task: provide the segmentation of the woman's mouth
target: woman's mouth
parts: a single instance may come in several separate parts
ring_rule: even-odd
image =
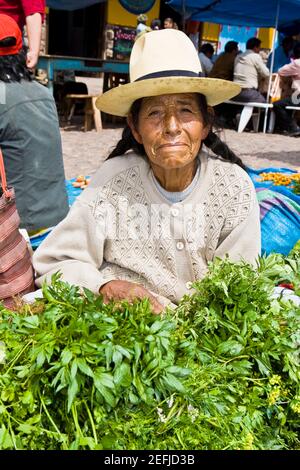
[[[174,147],[187,146],[189,146],[185,143],[177,142],[179,143],[169,143],[163,144],[156,148],[159,149],[160,149],[168,147]]]

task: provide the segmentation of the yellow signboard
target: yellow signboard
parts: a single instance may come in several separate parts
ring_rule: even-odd
[[[215,23],[204,22],[203,25],[202,42],[210,41],[213,42],[218,42],[219,35],[220,31],[220,25]]]
[[[137,15],[132,14],[122,7],[119,0],[109,0],[107,3],[108,12],[107,10],[107,22],[110,24],[135,27],[137,26]],[[148,18],[147,25],[150,26],[151,21],[156,18],[159,18],[160,6],[160,0],[156,0],[154,5],[146,14]]]
[[[272,47],[272,45],[274,30],[273,28],[259,28],[258,38],[262,41],[261,46],[262,48],[271,49]]]

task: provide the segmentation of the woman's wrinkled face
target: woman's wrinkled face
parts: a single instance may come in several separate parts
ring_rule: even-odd
[[[140,109],[137,128],[133,126],[132,119],[129,117],[128,121],[135,139],[144,146],[146,154],[151,162],[156,165],[167,170],[172,169],[182,168],[193,161],[197,156],[201,145],[201,141],[206,138],[209,126],[204,124],[199,105],[197,94],[193,93],[183,93],[181,94],[173,94],[144,98]]]

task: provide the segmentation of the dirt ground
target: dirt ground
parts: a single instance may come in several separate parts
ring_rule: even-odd
[[[290,137],[274,134],[269,134],[246,132],[239,134],[235,131],[231,130],[225,130],[222,134],[222,138],[249,167],[259,169],[271,167],[282,168],[288,168],[300,171],[300,138]],[[98,133],[95,131],[84,132],[80,126],[80,116],[78,116],[77,122],[74,126],[62,127],[61,131],[66,178],[69,179],[81,175],[92,175],[107,156],[120,138],[122,129],[121,127],[107,128]]]

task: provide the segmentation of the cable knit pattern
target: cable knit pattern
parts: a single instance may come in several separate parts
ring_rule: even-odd
[[[54,272],[61,270],[64,279],[71,283],[87,287],[96,292],[105,283],[113,279],[122,279],[140,283],[152,292],[162,296],[172,302],[178,302],[187,289],[187,282],[202,278],[205,274],[208,262],[215,257],[228,255],[234,260],[242,258],[252,263],[260,252],[260,236],[259,213],[254,187],[246,172],[236,165],[211,158],[202,152],[200,177],[191,193],[180,203],[172,204],[159,192],[151,177],[151,171],[147,159],[132,154],[107,160],[95,175],[90,185],[77,200],[66,219],[45,239],[34,255],[34,265],[38,275],[38,286]]]
[[[113,226],[117,233],[113,239],[108,238],[106,242],[105,257],[107,263],[102,272],[105,279],[122,279],[143,284],[147,288],[158,294],[161,289],[165,297],[175,300],[175,295],[177,280],[173,246],[174,242],[171,238],[155,238],[150,236],[150,216],[159,236],[160,221],[159,212],[155,206],[151,206],[151,200],[145,193],[138,165],[120,173],[105,185],[90,205],[94,218],[102,224],[103,220],[108,220],[111,228]],[[121,214],[120,197],[125,194],[124,202],[127,208],[135,204],[142,204],[147,210],[140,212],[132,212],[131,207],[127,213]],[[116,217],[114,221],[103,212],[106,201],[110,201],[112,212]],[[128,236],[122,225],[122,216],[128,227],[133,228],[134,232]],[[140,233],[144,228],[148,232],[146,236],[140,237]]]
[[[213,163],[212,180],[206,196],[203,202],[204,212],[204,231],[203,235],[204,245],[204,256],[207,261],[211,261],[214,257],[216,249],[237,226],[243,223],[256,203],[256,196],[251,182],[247,174],[241,170],[238,166],[226,163],[221,164],[217,159]],[[196,272],[195,278],[201,278],[205,275],[206,269],[199,270],[199,265],[196,260],[202,255],[201,250],[192,250],[191,253],[193,267]],[[243,256],[247,257],[246,252]]]

